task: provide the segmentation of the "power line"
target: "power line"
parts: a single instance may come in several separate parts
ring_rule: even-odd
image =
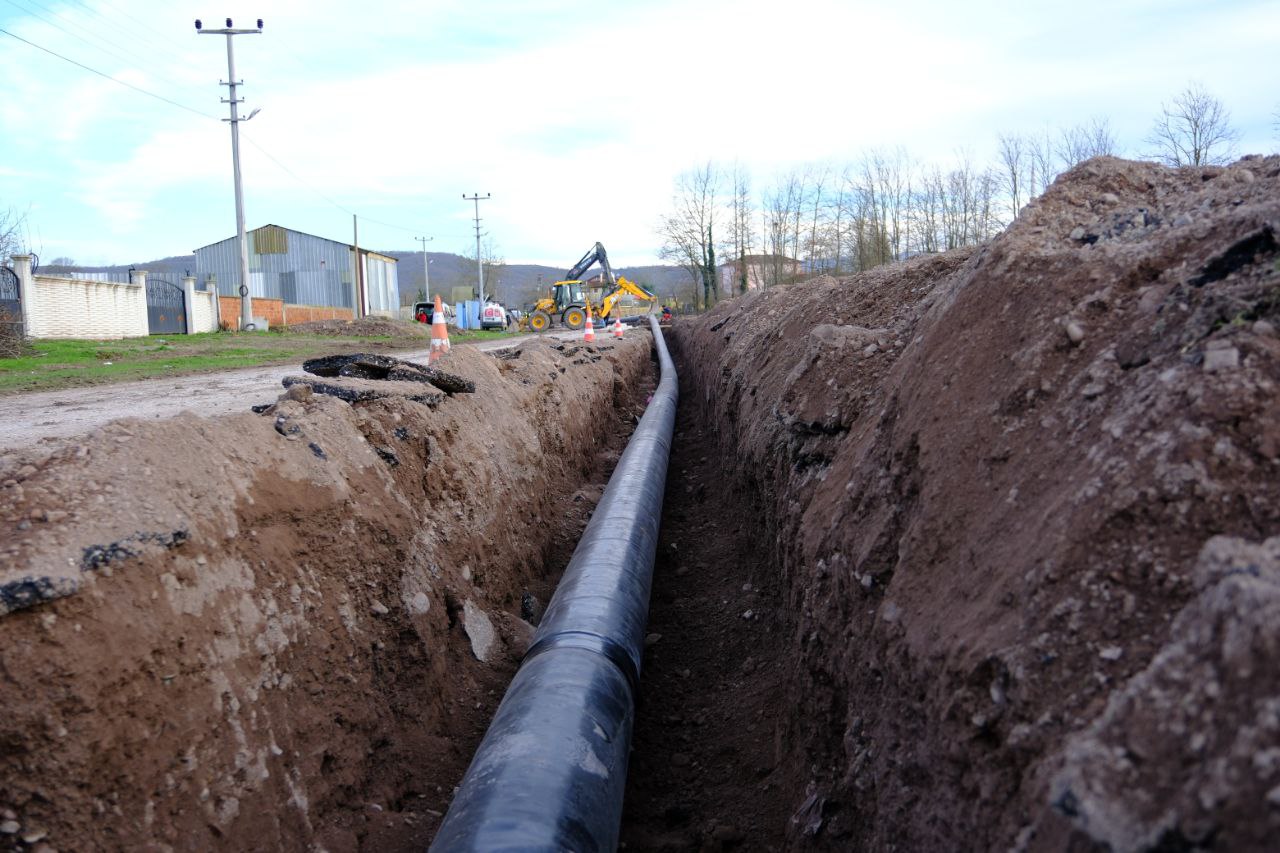
[[[134,91],[210,120],[219,121],[218,117],[213,116],[139,87],[114,77],[47,48],[30,41],[5,29],[0,28],[0,32],[41,51],[103,78]]]
[[[79,68],[143,95],[147,96],[201,117],[213,121],[222,121],[219,117],[201,111],[127,82],[22,37],[4,28],[0,28],[0,34],[7,35],[27,45]],[[326,195],[287,166],[245,133],[244,139],[283,171],[332,206],[349,215],[359,215]],[[404,226],[360,215],[363,221],[414,234],[420,234],[423,229]]]
[[[141,35],[135,30],[129,28],[117,22],[113,17],[104,14],[84,0],[70,0],[78,6],[104,23],[126,37],[133,43],[143,43],[147,46],[167,54],[174,62],[183,63],[189,62],[189,57],[184,56],[170,46],[170,43]],[[157,36],[165,37],[143,22],[114,7],[104,3],[109,8],[133,21]],[[58,14],[65,20],[65,16]]]
[[[96,50],[128,65],[134,65],[138,64],[135,58],[128,57],[114,50],[111,45],[92,33],[81,35],[69,29],[56,21],[46,17],[34,9],[25,2],[20,3],[13,0],[4,0],[11,6],[74,39]],[[64,23],[74,27],[78,30],[80,26],[64,19]],[[37,7],[58,17],[55,13],[45,7]]]
[[[103,5],[151,32],[163,40],[170,38],[167,34],[161,33],[142,20],[131,15],[126,11],[114,5],[106,0],[99,0]],[[88,4],[83,2],[83,0],[78,0],[82,5],[89,9]]]
[[[323,200],[337,209],[349,215],[357,215],[352,211],[329,197],[300,176],[256,142],[247,134],[247,133],[243,133],[244,139],[283,171],[292,177]]]

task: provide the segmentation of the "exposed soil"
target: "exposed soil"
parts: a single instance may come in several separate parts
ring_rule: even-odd
[[[449,395],[432,407],[401,397],[351,404],[294,387],[263,415],[118,421],[50,455],[0,471],[0,700],[0,817],[17,825],[2,844],[20,849],[42,842],[60,849],[421,849],[426,846],[516,664],[537,620],[652,385],[648,334],[634,333],[622,342],[585,347],[536,340],[501,358],[457,346],[440,366],[476,382],[477,393]]]
[[[1178,170],[1103,158],[1072,169],[990,244],[837,280],[828,278],[748,296],[676,325],[676,358],[725,454],[720,484],[752,483],[765,514],[748,522],[776,534],[788,701],[774,711],[791,762],[780,781],[787,848],[940,850],[955,849],[1268,849],[1280,826],[1280,502],[1280,270],[1280,158],[1249,158],[1231,167]],[[701,697],[661,712],[683,717],[706,705]],[[723,514],[746,517],[748,502]],[[697,803],[697,785],[681,793]]]

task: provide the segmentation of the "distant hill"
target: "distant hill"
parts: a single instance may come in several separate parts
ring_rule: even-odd
[[[189,254],[127,264],[95,266],[40,264],[38,271],[54,275],[71,272],[89,272],[126,273],[132,268],[149,272],[180,275],[195,274],[195,255]]]

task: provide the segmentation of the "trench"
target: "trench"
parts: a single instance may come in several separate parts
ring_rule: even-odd
[[[794,795],[787,731],[786,621],[772,538],[754,488],[732,474],[734,449],[724,443],[701,408],[702,394],[688,369],[681,374],[681,394],[663,508],[662,529],[651,598],[646,651],[622,822],[621,847],[649,851],[781,849]]]

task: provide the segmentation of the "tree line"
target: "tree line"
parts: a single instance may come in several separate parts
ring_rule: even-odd
[[[1005,227],[1030,200],[1042,194],[1059,174],[1092,157],[1119,154],[1117,141],[1105,116],[1084,123],[1023,134],[999,134],[994,162],[978,163],[962,151],[946,166],[921,162],[901,146],[872,149],[843,164],[815,163],[798,166],[757,187],[741,163],[726,165],[710,161],[676,176],[672,207],[659,221],[660,257],[687,270],[697,307],[709,307],[720,295],[776,285],[812,273],[849,274],[910,257],[984,242]],[[1145,157],[1173,166],[1222,164],[1231,160],[1238,135],[1223,104],[1198,84],[1192,84],[1163,105],[1147,139]],[[733,281],[721,281],[721,263],[727,261]]]

